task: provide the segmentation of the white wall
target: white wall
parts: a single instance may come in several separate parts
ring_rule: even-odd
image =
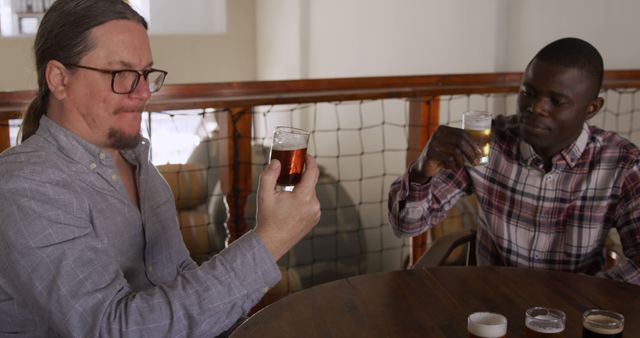
[[[307,44],[308,38],[307,23],[305,19],[308,15],[308,0],[256,0],[257,52],[256,58],[258,74],[256,78],[275,79],[294,79],[307,77],[308,48]]]
[[[256,79],[256,35],[255,0],[232,0],[227,3],[228,18],[226,34],[216,35],[151,35],[151,43],[155,66],[169,72],[167,83],[222,82],[227,81],[247,81]],[[32,53],[33,37],[22,37],[4,38],[0,37],[0,91],[36,89],[36,78]]]
[[[329,77],[508,71],[521,71],[534,53],[545,44],[557,38],[570,35],[586,38],[602,51],[607,69],[640,68],[640,44],[634,42],[640,34],[640,1],[630,0],[388,0],[228,0],[228,32],[223,35],[152,36],[151,41],[156,65],[169,71],[168,83],[206,82]],[[34,38],[0,38],[0,90],[34,89],[36,84],[31,51]]]
[[[306,74],[309,78],[417,74],[456,73],[506,71],[522,71],[534,53],[547,43],[564,36],[576,36],[588,40],[602,51],[607,69],[640,68],[640,44],[635,43],[634,37],[640,36],[640,21],[636,18],[640,10],[640,1],[630,0],[485,0],[481,1],[469,0],[288,0],[268,1],[269,6],[260,4],[262,0],[257,0],[258,18],[268,16],[268,20],[258,20],[258,50],[265,50],[267,45],[277,46],[277,53],[288,57],[265,58],[259,53],[257,74],[260,79],[284,79]],[[295,26],[308,37],[291,36]],[[292,73],[292,64],[301,68]],[[301,60],[290,60],[294,56],[300,56]],[[298,5],[298,11],[287,8]]]
[[[634,0],[618,0],[614,1],[600,0],[519,0],[509,2],[510,6],[508,46],[509,59],[508,70],[518,71],[523,69],[528,61],[539,49],[549,42],[561,37],[574,36],[582,38],[588,41],[598,48],[603,56],[606,69],[640,69],[640,44],[637,39],[640,35],[640,21],[637,17],[640,13],[640,1]]]

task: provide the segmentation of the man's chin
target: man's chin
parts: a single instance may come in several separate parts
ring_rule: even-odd
[[[131,134],[127,134],[119,130],[115,129],[111,129],[108,134],[109,141],[110,147],[114,149],[121,150],[132,149],[138,146],[142,139],[142,135],[139,133]]]

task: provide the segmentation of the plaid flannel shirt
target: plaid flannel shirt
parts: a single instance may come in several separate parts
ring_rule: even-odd
[[[408,172],[392,183],[389,195],[389,217],[397,236],[414,236],[437,224],[446,216],[447,212],[462,195],[475,193],[479,204],[477,240],[477,259],[479,265],[512,266],[567,271],[602,276],[640,285],[640,150],[632,143],[616,134],[586,124],[576,141],[553,158],[553,166],[549,172],[545,172],[542,161],[528,144],[520,140],[515,116],[494,119],[489,165],[482,167],[468,167],[458,170],[443,170],[424,184],[410,183]],[[619,231],[626,259],[604,273],[606,236],[613,226]]]

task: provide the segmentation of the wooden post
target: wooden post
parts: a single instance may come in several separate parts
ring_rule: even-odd
[[[0,119],[0,152],[4,151],[4,150],[9,148],[11,143],[10,140],[9,124],[9,120],[2,118],[4,119]]]
[[[406,162],[407,166],[417,159],[425,145],[437,128],[439,124],[440,100],[438,96],[434,97],[421,97],[410,100],[409,115],[408,148]],[[411,265],[415,263],[418,258],[422,256],[426,250],[428,237],[426,232],[412,238]]]
[[[225,196],[225,204],[227,208],[227,218],[225,225],[227,232],[226,246],[227,246],[241,236],[247,231],[247,225],[244,216],[244,211],[246,200],[252,190],[251,155],[252,157],[251,143],[252,107],[238,107],[229,109],[226,113],[222,113],[219,117],[221,142],[220,151],[220,177],[222,190]]]

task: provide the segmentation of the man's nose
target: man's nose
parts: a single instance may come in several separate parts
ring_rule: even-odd
[[[143,76],[140,76],[140,77],[137,84],[136,83],[136,87],[132,93],[130,93],[130,97],[133,98],[141,100],[148,100],[152,94],[149,88],[149,84],[147,79]]]
[[[544,98],[538,98],[533,100],[530,107],[530,111],[535,114],[544,116],[548,116],[549,114],[550,107],[550,103],[548,99]]]

